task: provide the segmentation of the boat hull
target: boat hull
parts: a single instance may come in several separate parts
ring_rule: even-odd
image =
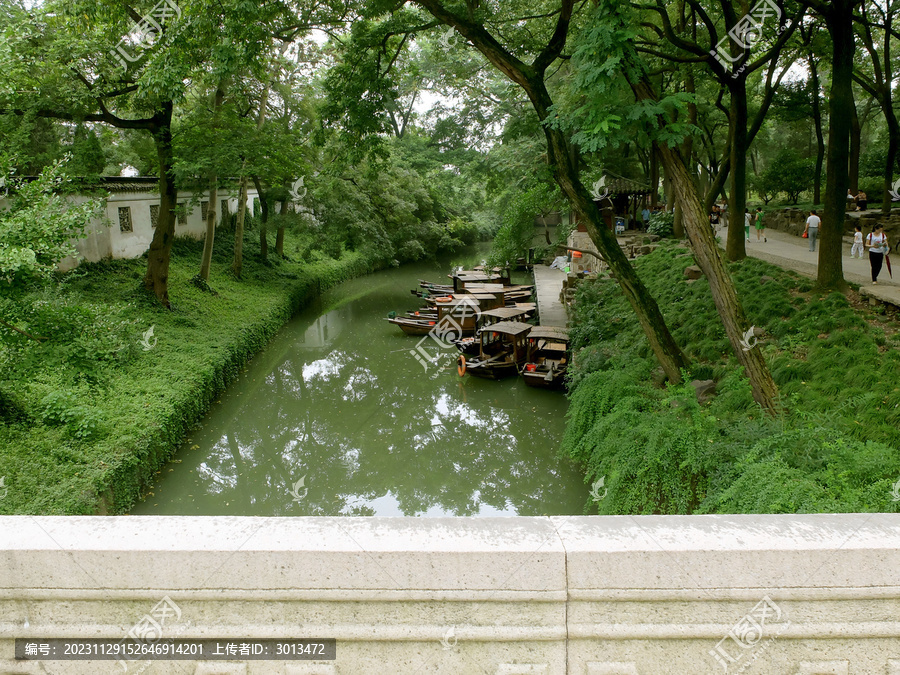
[[[490,363],[482,364],[474,363],[467,366],[466,373],[478,378],[487,379],[498,380],[516,376],[518,373],[518,366],[514,363]]]
[[[547,371],[528,371],[523,369],[521,373],[522,378],[527,386],[538,388],[557,390],[565,389],[565,380],[566,370],[556,370],[548,381],[547,376]]]

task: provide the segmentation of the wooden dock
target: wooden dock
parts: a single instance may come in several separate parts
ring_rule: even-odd
[[[565,272],[542,265],[537,264],[534,266],[535,290],[541,326],[548,326],[567,327],[568,319],[566,310],[560,299],[560,293],[567,275]]]

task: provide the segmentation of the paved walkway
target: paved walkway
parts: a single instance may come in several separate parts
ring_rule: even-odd
[[[751,233],[751,243],[745,245],[749,255],[797,272],[812,279],[817,277],[818,252],[809,252],[808,240],[774,230],[766,230],[767,242],[756,242],[755,228]],[[896,275],[892,280],[885,266],[880,274],[877,285],[872,285],[867,251],[862,260],[850,258],[851,245],[845,242],[843,248],[843,270],[846,281],[861,285],[861,293],[895,305],[900,305],[900,266]],[[719,232],[724,247],[725,231],[723,227]],[[891,260],[900,263],[900,257],[894,255]],[[822,242],[816,242],[819,247]]]
[[[568,320],[565,308],[559,299],[563,283],[567,276],[565,272],[539,264],[534,264],[535,287],[540,321],[540,325],[549,326],[566,327]]]

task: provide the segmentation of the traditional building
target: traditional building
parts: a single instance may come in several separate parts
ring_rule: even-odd
[[[157,177],[104,177],[97,184],[98,193],[106,192],[103,207],[98,216],[87,225],[87,236],[74,242],[80,256],[67,258],[59,264],[63,271],[76,267],[81,260],[95,262],[105,258],[121,259],[141,257],[149,248],[159,216],[160,202]],[[179,192],[175,232],[175,237],[189,237],[200,240],[205,237],[208,200],[208,191]],[[220,188],[217,208],[218,224],[237,211],[237,197],[238,187],[236,183],[229,189]],[[255,188],[248,188],[247,214],[253,214],[258,208],[258,195]],[[71,196],[73,202],[83,202],[91,197],[86,194]],[[0,198],[0,209],[5,205],[5,200]]]

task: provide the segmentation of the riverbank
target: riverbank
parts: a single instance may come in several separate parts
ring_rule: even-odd
[[[729,265],[750,322],[759,329],[752,346],[763,350],[783,399],[784,411],[773,418],[759,410],[738,367],[713,304],[707,281],[685,279],[684,269],[693,263],[688,249],[667,241],[656,251],[635,261],[637,271],[659,304],[676,339],[694,361],[686,380],[714,381],[716,394],[700,405],[693,386],[664,387],[652,354],[631,310],[614,280],[586,282],[579,286],[573,335],[579,353],[563,451],[586,468],[588,484],[604,478],[603,498],[596,501],[596,511],[603,514],[786,513],[898,511],[894,485],[900,478],[900,323],[884,308],[870,308],[855,291],[822,295],[813,292],[812,281],[761,260],[751,258]]]
[[[173,250],[169,285],[173,311],[163,309],[140,289],[146,259],[109,261],[84,265],[68,275],[57,289],[36,291],[35,335],[52,337],[39,345],[25,339],[16,353],[0,353],[0,514],[101,514],[126,512],[187,433],[218,395],[287,320],[323,290],[376,269],[363,252],[348,252],[339,260],[319,258],[307,263],[279,260],[274,255],[264,264],[249,240],[245,244],[243,281],[228,274],[231,238],[219,236],[210,283],[214,294],[191,283],[199,267],[202,243],[178,239]],[[290,255],[296,243],[289,239],[284,250]]]

